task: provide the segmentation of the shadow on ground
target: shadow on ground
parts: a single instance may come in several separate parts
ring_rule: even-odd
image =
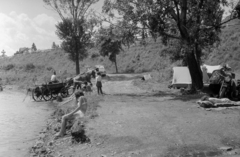
[[[218,149],[214,147],[206,145],[202,145],[196,144],[194,145],[186,145],[174,146],[170,146],[165,152],[163,156],[164,157],[197,157],[210,157],[222,155],[222,152]]]
[[[118,75],[114,76],[106,76],[105,80],[106,79],[109,81],[125,81],[137,79],[141,79],[142,77],[142,75],[132,76]]]
[[[121,93],[113,94],[113,96],[125,96],[133,98],[139,98],[156,97],[172,97],[169,99],[167,100],[180,101],[178,100],[186,102],[187,101],[199,99],[204,95],[202,94],[185,95],[180,95],[179,93],[175,93],[160,91],[157,92],[147,93],[148,92],[144,93]]]

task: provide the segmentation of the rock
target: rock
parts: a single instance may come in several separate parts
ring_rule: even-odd
[[[50,141],[48,144],[48,146],[53,146],[53,141]]]
[[[63,100],[63,98],[62,97],[58,95],[56,99],[57,102],[62,102]]]
[[[85,134],[85,128],[84,124],[82,124],[81,120],[77,119],[74,123],[71,129],[72,143],[78,142],[85,143],[89,143],[90,141],[90,140]]]
[[[223,151],[230,151],[234,148],[231,147],[225,146],[218,148]]]

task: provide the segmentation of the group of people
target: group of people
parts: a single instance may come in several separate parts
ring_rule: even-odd
[[[66,134],[66,127],[67,121],[72,120],[78,118],[83,118],[87,110],[88,105],[87,100],[88,99],[84,96],[84,91],[87,91],[91,90],[91,84],[88,84],[88,82],[83,82],[84,86],[79,90],[75,91],[74,96],[74,100],[73,100],[76,107],[73,111],[69,113],[62,116],[61,127],[60,131],[55,135],[55,139],[62,137]],[[96,68],[97,75],[95,79],[96,79],[96,85],[98,93],[98,95],[103,95],[102,88],[102,80],[101,73]],[[51,79],[52,82],[57,80],[56,77],[56,72],[53,72]],[[77,82],[79,80],[73,80]],[[88,92],[85,92],[86,93]]]
[[[215,95],[219,95],[220,92],[218,91],[221,91],[221,88],[224,82],[225,83],[228,85],[228,98],[230,99],[234,99],[235,96],[236,98],[236,86],[237,86],[234,80],[235,74],[233,73],[231,68],[228,64],[224,64],[222,68],[221,69],[216,71],[217,72],[213,72],[212,77],[210,79],[210,83],[209,88]]]
[[[91,93],[92,91],[92,86],[91,82],[85,81],[84,82],[80,80],[79,79],[80,75],[77,76],[73,78],[74,84],[79,84],[75,87],[78,89],[79,88],[81,89],[87,93]],[[96,78],[95,76],[96,82],[97,91],[98,95],[103,95],[102,86],[102,78],[101,73],[100,73],[98,68],[97,67],[94,71],[93,69],[94,75],[94,77],[96,72],[97,74]],[[53,71],[53,73],[51,77],[50,83],[59,83],[59,82],[56,75],[56,71]]]

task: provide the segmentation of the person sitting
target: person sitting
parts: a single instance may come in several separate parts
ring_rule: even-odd
[[[83,118],[87,110],[88,105],[87,100],[87,98],[85,97],[83,92],[82,91],[78,91],[75,93],[75,97],[74,104],[76,107],[73,111],[67,114],[66,114],[63,116],[62,117],[61,127],[60,132],[55,135],[55,139],[61,137],[63,137],[66,133],[66,125],[67,121],[72,120],[78,118]]]
[[[92,87],[91,89],[92,85],[93,84],[88,84],[88,82],[84,82],[84,85],[82,89],[86,94],[91,94],[92,90]]]
[[[73,78],[73,80],[74,84],[73,82],[74,90],[77,89],[82,89],[82,87],[83,81],[80,81],[81,75],[82,74],[79,74]]]
[[[56,77],[56,72],[54,71],[52,76],[51,77],[51,83],[58,83],[59,82]]]

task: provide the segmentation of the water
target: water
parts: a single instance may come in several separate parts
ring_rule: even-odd
[[[29,95],[23,103],[24,96],[25,98],[25,93],[16,92],[8,90],[3,90],[5,91],[0,92],[0,157],[4,156],[5,157],[26,157],[30,147],[34,144],[37,137],[38,137],[39,133],[44,127],[46,125],[46,121],[50,114],[53,108],[44,102],[35,102],[29,98]]]

